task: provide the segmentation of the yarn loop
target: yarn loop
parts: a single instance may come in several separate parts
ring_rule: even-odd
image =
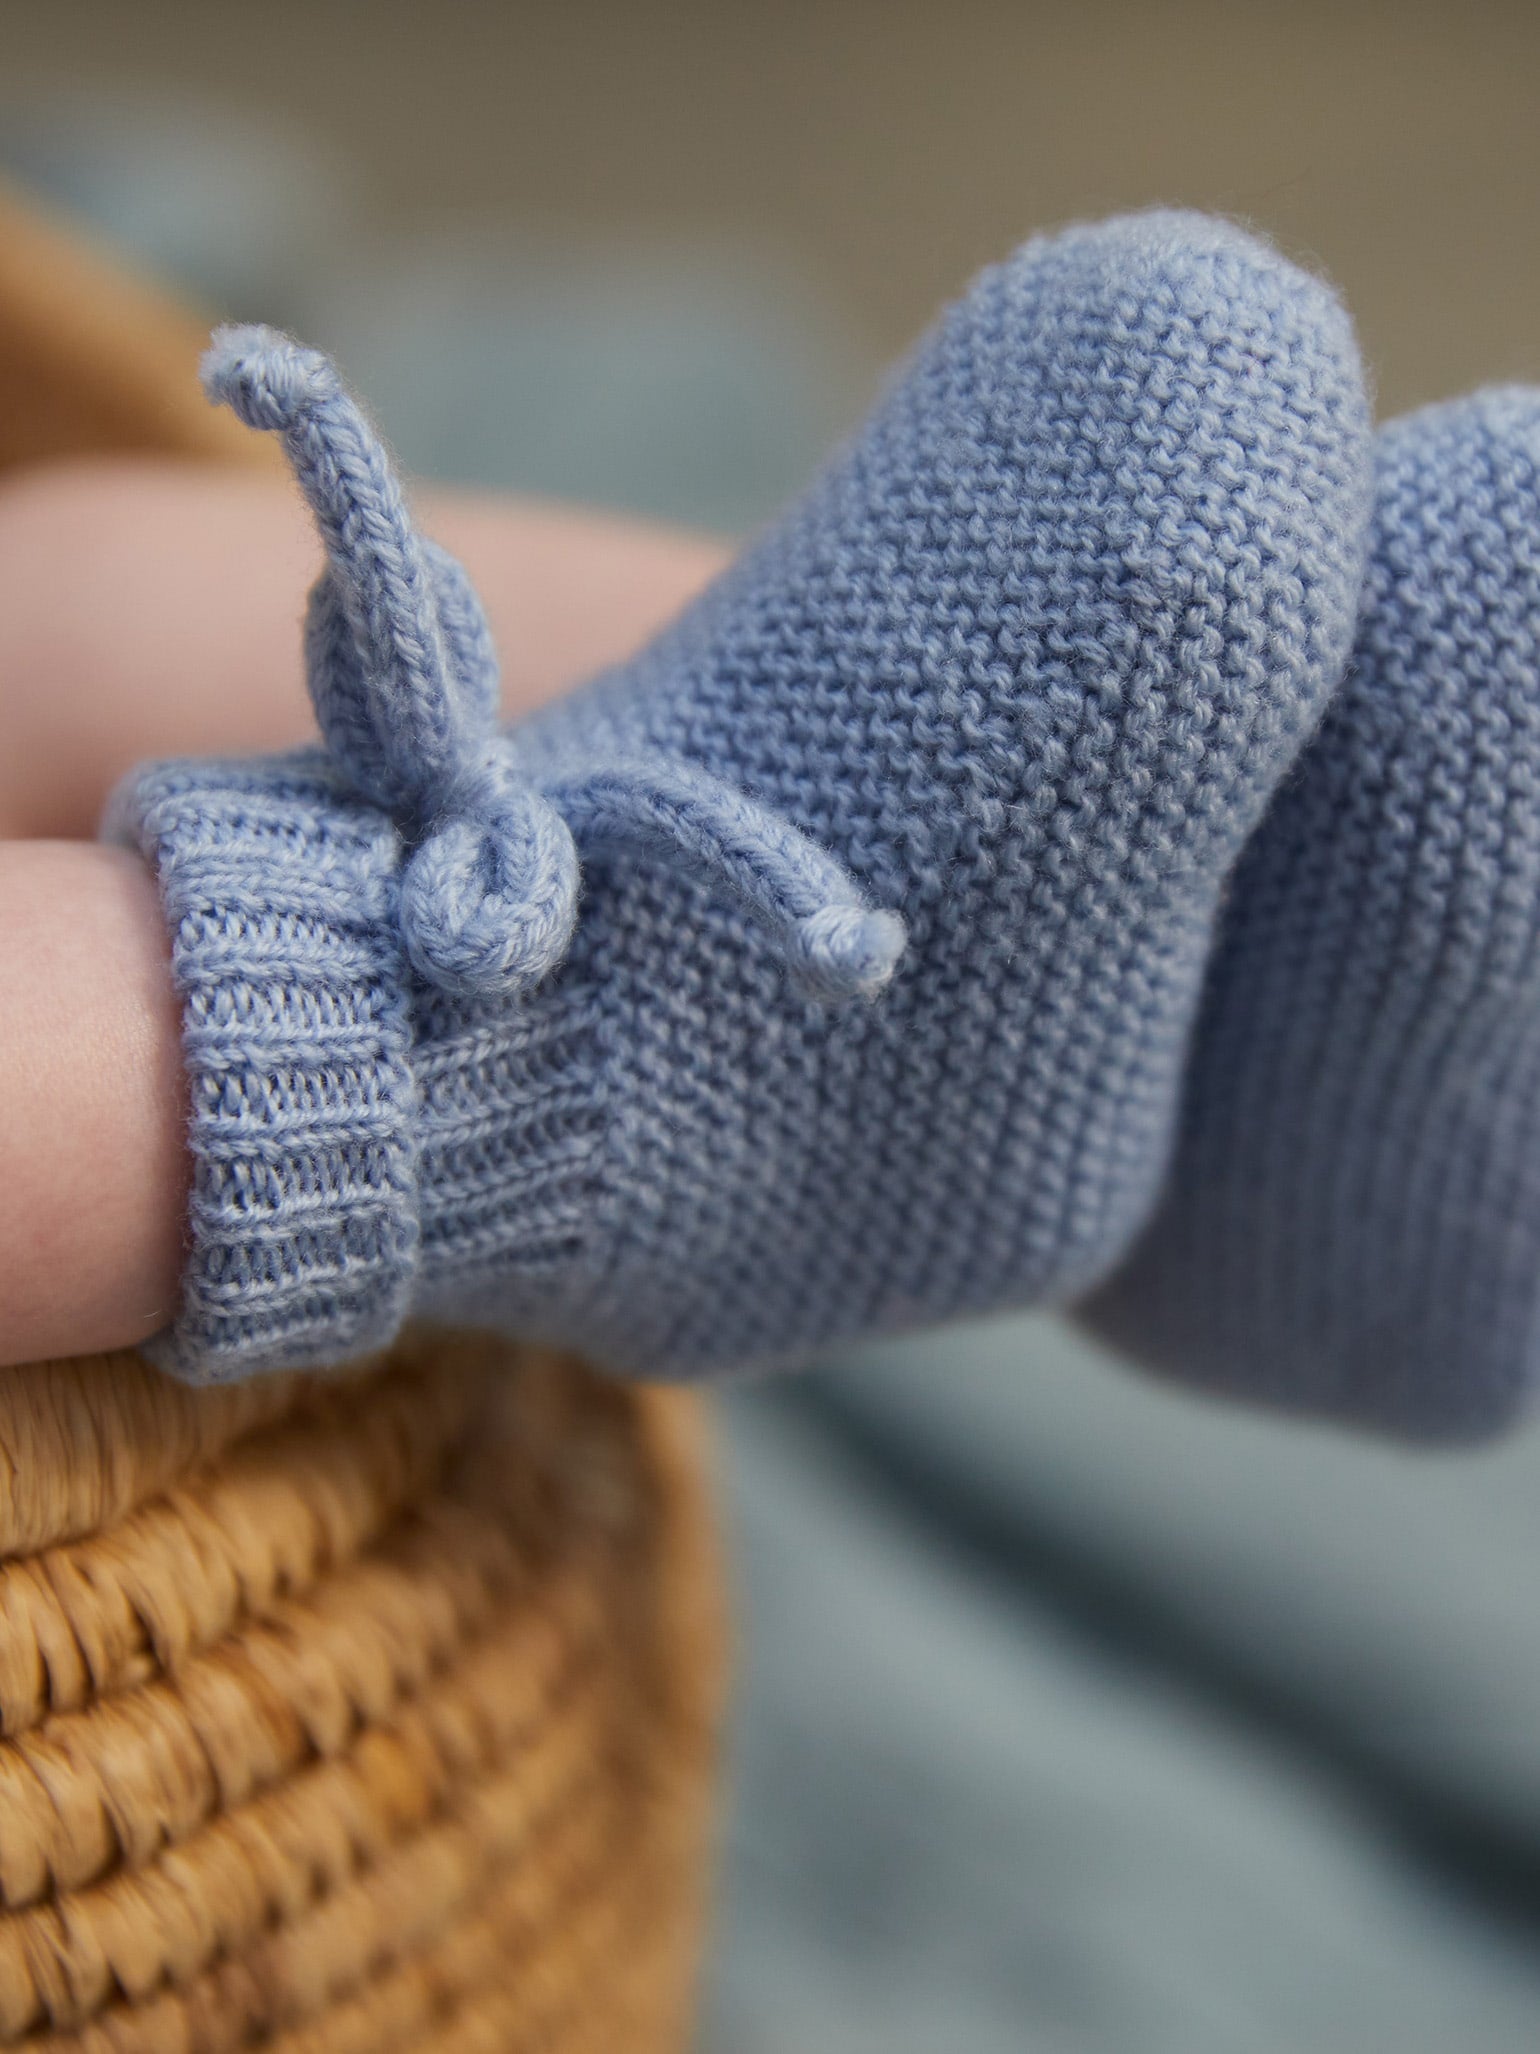
[[[575,925],[579,878],[576,849],[567,822],[522,778],[507,741],[492,741],[478,774],[457,786],[439,820],[410,855],[402,877],[400,923],[408,955],[419,974],[442,989],[461,996],[531,988],[557,967],[567,952]]]

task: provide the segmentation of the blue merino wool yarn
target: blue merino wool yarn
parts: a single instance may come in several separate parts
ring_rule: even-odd
[[[1409,416],[1380,432],[1370,558],[1354,661],[1320,731],[1240,863],[1195,1047],[1183,1135],[1166,1201],[1126,1268],[1086,1311],[1090,1324],[1146,1361],[1219,1388],[1426,1438],[1482,1436],[1531,1403],[1540,1373],[1540,390],[1497,389]]]
[[[224,333],[205,367],[211,394],[282,438],[328,549],[306,636],[323,746],[275,760],[152,766],[123,788],[110,825],[157,867],[183,1000],[194,1178],[182,1306],[152,1352],[193,1380],[334,1360],[382,1343],[409,1311],[505,1326],[629,1372],[688,1375],[797,1359],[831,1340],[1071,1294],[1105,1274],[1149,1212],[1166,1164],[1189,1032],[1226,873],[1337,683],[1351,637],[1368,517],[1370,431],[1351,325],[1331,293],[1236,228],[1183,213],[1150,213],[1029,243],[946,314],[806,497],[643,654],[507,734],[493,726],[496,671],[475,597],[452,561],[414,535],[379,445],[325,360],[261,329]]]

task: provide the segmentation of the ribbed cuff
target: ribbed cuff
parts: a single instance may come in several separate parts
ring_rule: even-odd
[[[395,913],[400,843],[389,817],[349,796],[318,750],[276,759],[153,766],[136,774],[114,799],[103,833],[138,849],[156,871],[168,926],[174,979],[182,1001],[188,1135],[193,1164],[181,1301],[175,1320],[145,1351],[159,1366],[188,1382],[224,1382],[262,1370],[331,1364],[385,1344],[398,1328],[412,1297],[419,1247],[417,1093],[411,1066],[407,976]]]

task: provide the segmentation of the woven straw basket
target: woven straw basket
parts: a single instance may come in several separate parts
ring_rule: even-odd
[[[699,1410],[689,1396],[605,1383],[571,1361],[477,1336],[416,1332],[382,1360],[326,1378],[270,1378],[235,1388],[188,1391],[126,1353],[0,1372],[0,2045],[91,2054],[451,2054],[683,2054],[698,1944],[723,1662],[715,1545],[703,1484]],[[244,453],[195,396],[198,327],[0,196],[0,464],[107,447],[220,458]]]

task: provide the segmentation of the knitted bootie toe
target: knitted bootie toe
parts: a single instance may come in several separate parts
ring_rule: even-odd
[[[1327,291],[1233,228],[1160,213],[1031,243],[942,319],[853,442],[791,513],[643,655],[507,736],[491,727],[491,658],[464,580],[412,534],[377,445],[322,361],[266,335],[227,338],[210,371],[216,393],[283,437],[329,549],[307,644],[326,749],[263,765],[171,766],[139,774],[115,819],[158,866],[186,1008],[195,1179],[184,1303],[159,1359],[197,1378],[330,1358],[383,1340],[409,1309],[505,1325],[625,1370],[685,1374],[800,1357],[829,1340],[1074,1292],[1108,1269],[1149,1211],[1165,1162],[1185,1047],[1225,875],[1337,681],[1350,638],[1368,516],[1367,416],[1350,325]]]
[[[1194,1056],[1185,1131],[1167,1199],[1127,1266],[1086,1311],[1094,1327],[1157,1366],[1294,1409],[1332,1413],[1416,1436],[1472,1436],[1494,1429],[1530,1400],[1540,1363],[1540,392],[1505,390],[1429,410],[1387,427],[1379,440],[1372,550],[1357,649],[1348,681],[1240,866]]]

